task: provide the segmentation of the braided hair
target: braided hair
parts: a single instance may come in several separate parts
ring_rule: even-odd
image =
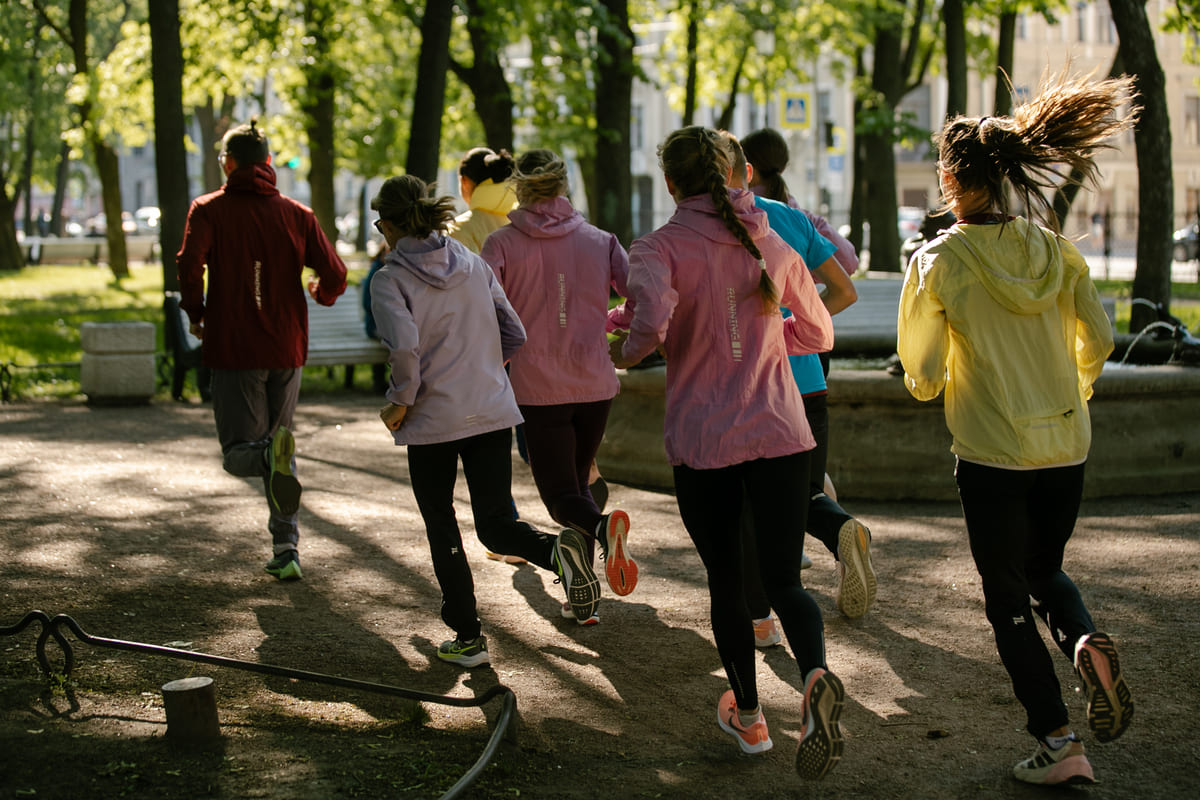
[[[380,218],[395,224],[401,236],[422,239],[429,237],[433,232],[443,230],[456,217],[453,199],[447,196],[435,197],[433,187],[412,174],[388,178],[371,201],[370,208],[380,213]]]
[[[956,191],[952,184],[945,189],[948,203],[968,192],[983,191],[992,209],[1007,219],[1012,206],[1027,209],[1050,229],[1058,231],[1058,220],[1044,190],[1055,191],[1076,172],[1080,183],[1095,184],[1098,172],[1093,156],[1098,149],[1113,147],[1104,141],[1135,124],[1140,108],[1132,103],[1123,116],[1119,113],[1122,104],[1133,99],[1133,79],[1128,76],[1089,83],[1089,76],[1070,80],[1064,71],[1054,83],[1046,85],[1036,98],[1016,108],[1011,117],[954,117],[935,138],[941,171],[952,176],[962,191]]]
[[[726,183],[732,159],[723,138],[717,131],[700,126],[691,126],[672,132],[659,148],[658,153],[661,168],[674,185],[680,198],[706,194],[710,195],[718,213],[727,229],[736,236],[743,246],[759,264],[760,271],[758,288],[766,314],[778,312],[779,292],[766,270],[766,265],[761,252],[733,208]]]

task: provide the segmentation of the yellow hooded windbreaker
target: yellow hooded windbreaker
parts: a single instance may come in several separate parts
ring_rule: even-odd
[[[1005,468],[1028,469],[1084,463],[1092,437],[1087,401],[1113,344],[1112,329],[1081,253],[1069,241],[1020,217],[1003,224],[956,224],[915,254],[906,271],[898,312],[898,350],[909,392],[920,401],[933,399],[945,388],[945,418],[953,439],[952,451],[964,460]]]
[[[448,232],[450,236],[461,242],[476,254],[480,253],[484,242],[490,233],[510,223],[507,214],[518,207],[517,197],[509,180],[496,185],[490,178],[475,186],[470,200],[469,209],[458,216]]]

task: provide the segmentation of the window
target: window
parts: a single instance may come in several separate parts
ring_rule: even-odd
[[[1184,98],[1184,144],[1195,145],[1200,144],[1200,96],[1190,96]]]
[[[1088,41],[1087,32],[1087,14],[1088,8],[1086,3],[1081,1],[1076,3],[1075,9],[1076,11],[1076,39],[1079,43]]]

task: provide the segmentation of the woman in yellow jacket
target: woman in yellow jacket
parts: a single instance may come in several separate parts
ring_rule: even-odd
[[[937,137],[939,178],[944,197],[958,222],[915,254],[907,269],[898,315],[898,349],[909,390],[918,400],[931,400],[945,389],[945,413],[957,461],[955,474],[971,547],[999,654],[1027,716],[1027,730],[1039,740],[1036,753],[1013,768],[1016,779],[1038,784],[1091,783],[1094,776],[1081,742],[1071,729],[1052,661],[1035,623],[1034,611],[1045,621],[1063,653],[1072,660],[1088,695],[1088,724],[1099,742],[1117,738],[1128,726],[1134,709],[1111,638],[1097,630],[1075,584],[1062,570],[1064,549],[1076,523],[1091,435],[1087,401],[1113,343],[1111,328],[1081,253],[1056,231],[1054,216],[1043,192],[1053,188],[1060,168],[1077,169],[1090,181],[1097,171],[1092,156],[1108,137],[1132,125],[1134,112],[1123,118],[1117,113],[1132,87],[1128,79],[1091,82],[1062,78],[1009,117],[953,118]],[[1010,206],[1038,212],[1050,229],[1009,214]]]
[[[460,194],[469,208],[457,217],[448,230],[451,236],[465,245],[474,253],[480,253],[484,242],[490,233],[510,223],[507,214],[518,208],[518,201],[510,179],[515,169],[515,160],[507,150],[494,151],[486,147],[476,147],[467,152],[460,162],[459,171]]]

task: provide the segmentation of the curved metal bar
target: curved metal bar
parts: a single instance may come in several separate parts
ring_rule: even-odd
[[[494,729],[482,754],[472,767],[442,796],[442,800],[454,800],[474,782],[491,761],[515,717],[516,697],[510,688],[499,684],[474,697],[444,696],[410,689],[267,664],[246,661],[164,646],[100,637],[89,634],[70,616],[59,614],[52,618],[42,611],[30,611],[17,625],[0,627],[0,636],[18,634],[34,622],[41,622],[42,628],[37,643],[37,654],[40,665],[46,675],[52,674],[45,652],[46,641],[52,636],[64,652],[65,663],[63,674],[69,677],[74,661],[72,648],[59,629],[65,626],[80,640],[94,646],[163,656],[241,670],[390,695],[423,702],[460,707],[480,707],[498,697],[502,697],[503,705]]]

